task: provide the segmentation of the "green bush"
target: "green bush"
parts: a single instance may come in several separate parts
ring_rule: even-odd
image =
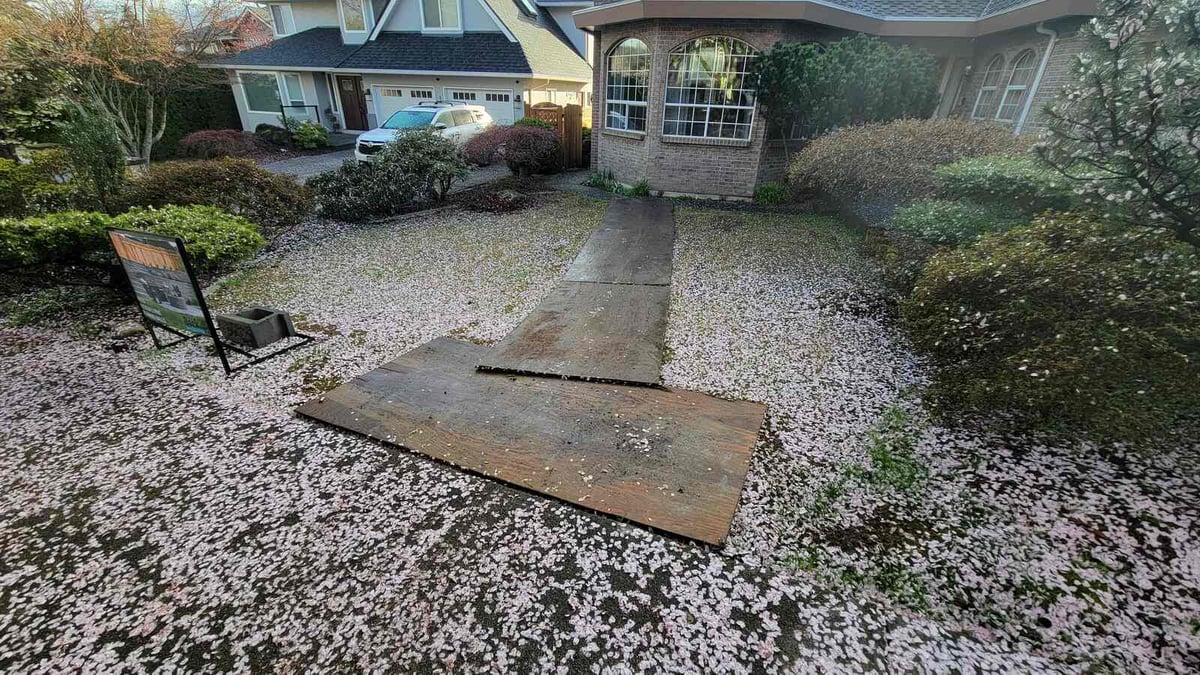
[[[321,125],[310,121],[304,121],[297,125],[292,134],[292,142],[297,148],[304,149],[314,149],[325,147],[328,143],[329,132]]]
[[[356,222],[403,213],[409,210],[426,188],[425,178],[404,171],[390,163],[361,163],[349,159],[336,169],[322,173],[309,179],[308,185],[312,190],[318,213],[324,217],[351,222]]]
[[[789,181],[795,191],[816,190],[844,204],[864,200],[902,204],[924,197],[934,196],[937,191],[935,168],[964,158],[997,154],[1018,155],[1028,151],[1031,140],[1013,136],[1010,128],[960,119],[930,119],[926,120],[900,120],[884,124],[870,124],[847,128],[824,135],[807,144],[797,155],[788,172]]]
[[[786,187],[778,183],[769,183],[757,187],[755,191],[754,200],[757,203],[767,205],[779,205],[785,203],[788,197]]]
[[[170,206],[161,209],[143,208],[135,209],[111,219],[111,226],[126,229],[145,231],[163,235],[180,237],[184,242],[191,260],[198,271],[210,272],[225,268],[235,262],[249,258],[266,243],[258,227],[247,219],[227,213],[211,206]]]
[[[223,158],[204,161],[169,162],[152,165],[149,170],[128,182],[118,201],[119,210],[135,207],[162,207],[168,205],[207,205],[244,217],[267,228],[276,229],[293,225],[304,219],[312,210],[312,192],[292,177],[273,174],[247,159]]]
[[[891,222],[891,227],[928,244],[943,246],[958,246],[973,242],[985,234],[1006,231],[1029,220],[1020,212],[996,206],[976,204],[968,201],[931,200],[918,201],[911,205],[897,210]]]
[[[1200,407],[1200,301],[1196,289],[1200,271],[1200,256],[1194,248],[1173,240],[1168,233],[1127,232],[1086,214],[1045,214],[1026,227],[987,237],[970,246],[938,252],[931,259],[901,313],[916,345],[936,364],[930,397],[939,407],[1005,415],[1049,429],[1084,433],[1099,439],[1141,440],[1177,432],[1186,435]]]
[[[61,148],[34,152],[27,163],[22,163],[6,159],[0,159],[0,216],[17,218],[97,205],[75,182],[69,180],[72,172],[68,155]]]
[[[1005,156],[1001,155],[963,159],[935,170],[939,193],[946,198],[965,200],[1016,210],[1030,215],[1047,210],[1065,211],[1081,205],[1069,181],[1056,171],[1046,166],[1033,156]]]
[[[166,108],[166,123],[162,138],[153,145],[152,158],[158,162],[176,156],[177,146],[182,139],[193,132],[203,130],[240,128],[241,124],[232,89],[223,70],[203,68],[198,65],[190,65],[179,71],[178,78],[191,84],[170,95]]]
[[[469,174],[468,163],[453,141],[429,128],[408,130],[399,133],[394,140],[375,155],[374,164],[390,164],[394,170],[425,179],[425,195],[435,201],[442,202],[455,181],[460,180]]]
[[[526,116],[517,120],[514,124],[519,126],[523,126],[537,128],[546,129],[552,131],[558,131],[555,125],[547,121],[531,116]]]
[[[514,173],[521,176],[542,173],[553,173],[561,168],[561,143],[556,134],[552,131],[534,126],[523,125],[515,125],[507,128],[504,138],[503,155],[508,168]]]
[[[86,192],[102,209],[109,210],[126,179],[126,155],[115,125],[111,120],[102,115],[80,108],[72,111],[61,128],[61,140],[68,155],[79,191]]]
[[[923,271],[927,262],[937,250],[937,247],[896,231],[875,227],[867,228],[864,238],[864,252],[880,263],[883,282],[901,298],[910,295],[918,277]]]
[[[292,133],[287,128],[266,123],[263,123],[256,126],[254,132],[255,136],[268,143],[279,146],[287,146],[291,144],[292,140]]]
[[[78,262],[108,245],[105,228],[109,226],[109,218],[102,213],[69,211],[21,219],[5,218],[0,220],[0,269],[5,269],[50,262],[69,264]]]
[[[642,179],[627,188],[622,189],[620,193],[630,197],[646,197],[650,196],[650,188],[647,180]]]

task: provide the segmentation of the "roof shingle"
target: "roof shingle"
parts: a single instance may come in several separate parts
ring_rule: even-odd
[[[503,33],[465,33],[460,36],[433,36],[410,32],[382,32],[375,40],[369,41],[342,62],[340,67],[348,69],[501,73],[533,73],[520,44],[509,41]]]
[[[307,68],[331,68],[336,67],[357,50],[359,45],[344,45],[341,40],[340,29],[335,27],[318,27],[277,39],[263,46],[215,59],[213,63],[225,65],[267,66]]]

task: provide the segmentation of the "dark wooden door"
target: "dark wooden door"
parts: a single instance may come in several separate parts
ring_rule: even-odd
[[[362,78],[355,77],[337,76],[340,93],[340,98],[343,108],[345,126],[349,130],[368,130],[366,104],[362,84]]]

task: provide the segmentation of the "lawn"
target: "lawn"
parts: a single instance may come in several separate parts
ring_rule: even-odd
[[[291,416],[291,407],[438,335],[491,343],[506,334],[548,292],[602,216],[604,202],[553,194],[533,208],[502,216],[450,209],[362,227],[319,222],[208,289],[216,311],[256,304],[286,308],[324,341],[225,380],[200,345],[114,354],[97,335],[113,310],[64,311],[71,330],[27,316],[0,332],[0,593],[0,667],[16,670],[177,666],[186,668],[551,670],[569,668],[740,672],[754,668],[826,672],[980,669],[1181,671],[1197,668],[1200,573],[1195,519],[1200,487],[1191,455],[1165,448],[1147,453],[992,434],[986,428],[932,419],[920,401],[925,368],[904,343],[858,233],[827,217],[679,207],[665,384],[762,401],[769,410],[729,543],[720,551],[673,539],[516,490]]]

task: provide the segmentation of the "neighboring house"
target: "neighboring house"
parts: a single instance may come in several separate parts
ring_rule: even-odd
[[[498,123],[509,124],[523,116],[525,102],[587,103],[593,74],[585,56],[590,41],[557,6],[579,8],[560,1],[510,0],[294,0],[268,4],[276,36],[272,44],[218,59],[206,66],[227,69],[244,130],[251,130],[263,123],[278,124],[282,106],[289,116],[317,121],[326,126],[353,132],[374,128],[396,111],[424,100],[455,100],[483,106]]]
[[[1035,132],[1044,126],[1041,110],[1069,76],[1070,63],[1084,45],[1079,27],[1097,11],[1094,0],[731,0],[598,0],[594,6],[573,12],[576,24],[594,34],[593,168],[611,173],[627,185],[645,179],[654,193],[750,198],[759,184],[782,180],[793,144],[759,117],[751,80],[745,75],[756,55],[779,41],[825,43],[853,33],[864,33],[926,49],[939,58],[941,102],[935,116],[958,116],[1010,125],[1017,132]]]
[[[266,8],[246,7],[236,16],[192,29],[185,38],[185,44],[189,42],[202,44],[201,52],[207,54],[230,54],[261,46],[271,42],[273,35],[273,29]]]

